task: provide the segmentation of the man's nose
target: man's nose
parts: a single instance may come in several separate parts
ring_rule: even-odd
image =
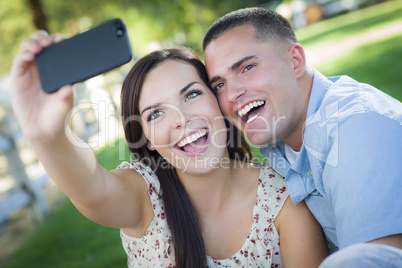
[[[244,96],[247,90],[245,86],[238,80],[237,79],[233,79],[227,82],[227,97],[230,102],[238,102],[241,100],[242,96]]]

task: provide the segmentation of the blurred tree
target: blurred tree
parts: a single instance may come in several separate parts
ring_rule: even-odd
[[[220,16],[232,10],[249,6],[260,5],[271,1],[253,0],[246,1],[242,0],[172,0],[168,1],[160,0],[117,0],[113,1],[105,0],[73,0],[69,1],[49,0],[17,0],[15,1],[2,1],[2,7],[0,11],[0,38],[1,42],[0,51],[0,74],[8,73],[12,59],[18,51],[20,43],[31,35],[35,28],[47,29],[51,33],[58,32],[70,36],[88,29],[106,20],[119,17],[126,23],[134,53],[138,58],[146,53],[148,44],[153,41],[159,42],[166,47],[174,44],[191,47],[196,51],[201,52],[201,42],[204,34],[213,21]]]
[[[36,28],[38,29],[42,29],[48,31],[47,22],[47,18],[43,11],[42,5],[40,0],[29,0],[29,3],[31,7],[33,15],[33,22]]]
[[[0,57],[0,74],[9,73],[12,59],[19,50],[19,45],[23,39],[27,38],[35,29],[32,20],[30,7],[23,1],[20,0],[16,1],[2,1],[2,6],[0,9]]]

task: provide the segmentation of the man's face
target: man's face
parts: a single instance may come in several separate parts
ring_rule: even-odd
[[[301,92],[298,88],[297,79],[294,69],[294,62],[293,55],[289,50],[290,44],[280,44],[279,42],[256,40],[254,27],[250,25],[243,25],[228,31],[210,43],[205,49],[205,60],[211,86],[217,93],[221,108],[224,114],[229,117],[233,124],[243,131],[252,144],[260,146],[277,142],[286,139],[295,132],[300,120],[300,113],[302,102]]]

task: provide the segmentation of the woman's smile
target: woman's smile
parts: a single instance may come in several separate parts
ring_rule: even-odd
[[[199,128],[201,129],[194,130],[190,132],[185,134],[175,146],[176,149],[180,150],[180,152],[190,157],[193,157],[197,155],[205,153],[209,147],[210,141],[209,129],[205,128]]]
[[[189,64],[174,60],[170,60],[163,63],[148,73],[140,97],[140,110],[144,111],[141,116],[143,121],[144,132],[147,139],[154,147],[160,155],[173,165],[182,171],[181,162],[185,163],[193,171],[199,173],[211,169],[210,165],[204,164],[206,170],[202,171],[195,165],[199,164],[195,158],[200,157],[207,159],[221,159],[227,152],[226,144],[227,140],[227,128],[216,98],[210,89],[200,77],[195,68]]]

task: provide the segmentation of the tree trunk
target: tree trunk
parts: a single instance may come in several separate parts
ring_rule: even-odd
[[[40,0],[28,0],[29,3],[31,7],[33,15],[33,22],[36,28],[48,31],[47,20],[47,18],[44,12],[43,11],[42,5]]]

